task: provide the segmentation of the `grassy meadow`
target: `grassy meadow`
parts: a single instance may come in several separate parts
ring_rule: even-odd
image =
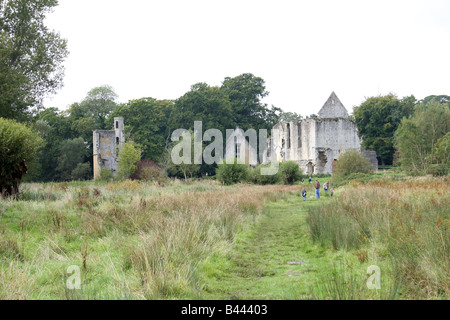
[[[394,177],[379,173],[366,181],[354,181],[336,189],[334,198],[321,191],[321,200],[315,200],[313,186],[307,183],[308,198],[305,202],[300,195],[302,186],[259,186],[242,184],[224,187],[215,181],[147,183],[134,181],[112,182],[81,182],[38,184],[24,184],[18,200],[0,200],[0,299],[450,299],[449,227],[450,223],[448,179]],[[369,290],[366,285],[368,277],[367,268],[375,264],[381,268],[381,290]],[[72,274],[67,270],[72,265],[81,269],[81,290],[69,290],[65,284]],[[328,178],[321,178],[322,185]]]

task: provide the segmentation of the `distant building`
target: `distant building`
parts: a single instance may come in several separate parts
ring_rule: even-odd
[[[355,123],[350,119],[346,109],[333,91],[330,96],[317,115],[300,121],[283,121],[274,126],[273,129],[278,129],[280,134],[271,138],[269,142],[269,147],[264,156],[264,163],[275,161],[281,162],[286,161],[296,161],[300,166],[305,174],[333,173],[335,164],[339,159],[340,155],[347,150],[352,149],[361,152],[372,164],[375,170],[379,169],[375,151],[365,151],[361,149],[361,141],[358,135]]]
[[[114,119],[114,126],[113,130],[97,130],[93,131],[93,157],[94,179],[99,178],[101,169],[108,169],[115,175],[118,168],[118,153],[125,142],[124,127],[124,118],[118,117]]]
[[[240,159],[241,163],[244,163],[255,167],[258,163],[257,150],[257,138],[256,134],[253,138],[250,136],[246,136],[244,131],[237,127],[229,137],[227,137],[225,153],[225,159],[231,159],[235,158]]]

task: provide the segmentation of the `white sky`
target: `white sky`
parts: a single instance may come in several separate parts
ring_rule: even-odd
[[[120,102],[147,97],[162,99],[176,99],[188,91],[194,83],[203,82],[219,86],[226,76],[233,77],[243,73],[250,73],[263,78],[270,93],[264,102],[305,116],[319,111],[333,90],[350,112],[367,97],[392,92],[401,97],[413,94],[419,99],[434,94],[450,94],[450,0],[329,1],[323,0],[308,1],[222,0],[159,0],[60,0],[60,5],[48,16],[47,25],[67,39],[70,53],[64,64],[66,69],[63,88],[50,99],[45,100],[45,106],[66,109],[68,105],[82,100],[90,89],[105,84],[111,85],[119,96]]]

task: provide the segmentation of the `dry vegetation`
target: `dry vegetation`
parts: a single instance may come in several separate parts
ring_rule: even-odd
[[[450,195],[448,189],[448,179],[425,179],[398,181],[375,180],[365,183],[354,182],[337,199],[326,205],[312,209],[308,217],[308,221],[313,239],[324,244],[329,243],[336,249],[354,250],[362,264],[370,258],[381,263],[389,262],[389,283],[400,283],[400,298],[413,299],[448,299],[450,295]]]
[[[193,298],[202,290],[202,283],[198,281],[197,268],[199,262],[213,254],[230,250],[236,233],[255,221],[266,201],[273,200],[298,190],[294,187],[280,186],[246,186],[223,187],[213,182],[206,182],[189,185],[178,182],[147,184],[130,181],[109,184],[97,183],[29,184],[25,185],[19,201],[0,201],[0,299],[91,299],[95,298],[118,299]],[[82,274],[82,290],[72,291],[66,289],[67,268],[72,265],[80,266]]]

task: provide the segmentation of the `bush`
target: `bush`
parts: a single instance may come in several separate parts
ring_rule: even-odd
[[[291,185],[295,183],[297,181],[301,179],[301,171],[299,166],[297,162],[291,161],[286,161],[288,162],[284,162],[280,163],[279,173],[283,182],[283,183]]]
[[[104,168],[101,168],[100,173],[99,180],[104,181],[112,181],[114,179],[114,175],[113,175],[112,171],[109,170]]]
[[[90,179],[92,175],[92,171],[89,163],[79,163],[76,167],[72,172],[72,179],[75,180],[88,180]]]
[[[270,185],[277,184],[281,181],[281,177],[280,172],[274,175],[262,175],[261,173],[261,169],[270,167],[268,166],[270,165],[260,165],[255,168],[251,170],[249,182],[256,184],[265,185]]]
[[[429,171],[433,176],[437,177],[441,176],[445,176],[449,174],[449,169],[447,165],[443,164],[438,164],[436,165],[432,165]]]
[[[217,179],[224,184],[229,185],[245,181],[250,177],[250,170],[248,165],[244,164],[239,164],[235,158],[232,164],[228,164],[225,160],[220,164],[218,166],[216,173]]]
[[[119,168],[117,173],[118,179],[127,179],[136,171],[138,162],[141,160],[142,151],[135,145],[133,141],[127,141],[119,152],[118,161]]]
[[[143,159],[138,163],[136,171],[131,176],[130,178],[134,180],[140,180],[147,181],[160,180],[165,178],[166,176],[165,172],[163,171],[157,163],[151,160],[147,159]]]
[[[27,163],[31,162],[42,142],[42,139],[30,128],[13,120],[9,120],[0,118],[0,196],[15,195],[18,191],[20,182],[27,171]]]
[[[371,164],[362,154],[355,150],[348,150],[342,154],[336,164],[334,174],[335,176],[342,177],[347,176],[353,173],[366,173],[364,174],[370,173],[374,171],[373,167]]]

